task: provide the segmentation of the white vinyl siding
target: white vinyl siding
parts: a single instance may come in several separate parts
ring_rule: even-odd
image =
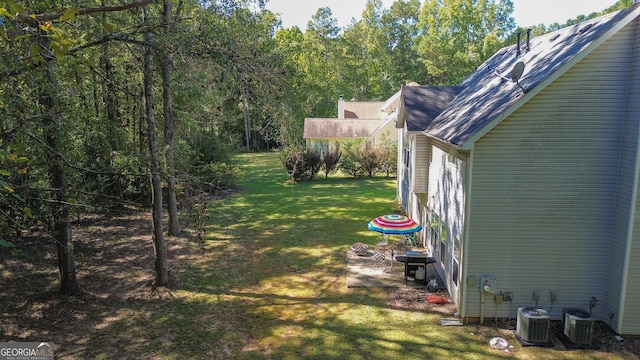
[[[589,55],[478,141],[473,150],[469,229],[465,274],[475,279],[483,274],[496,275],[498,289],[513,292],[513,303],[498,304],[495,315],[514,318],[518,306],[533,306],[532,291],[541,294],[537,306],[552,310],[551,317],[559,320],[563,306],[589,309],[589,301],[593,296],[600,300],[593,312],[595,318],[602,319],[612,228],[612,216],[615,206],[618,165],[621,149],[623,103],[626,93],[630,31],[622,30]],[[466,316],[479,316],[480,292],[471,288],[467,293]],[[552,305],[549,294],[553,291],[558,297]],[[521,81],[526,88],[526,71]]]
[[[436,230],[438,234],[434,248],[438,250],[433,254],[439,261],[439,269],[453,299],[459,306],[458,289],[460,278],[454,281],[454,271],[453,264],[455,239],[459,240],[460,246],[463,241],[464,208],[465,198],[464,189],[466,161],[462,158],[450,155],[446,147],[439,147],[435,145],[430,145],[429,180],[427,205],[432,214],[432,219],[438,219],[438,224]],[[460,272],[456,269],[455,273],[459,276]]]

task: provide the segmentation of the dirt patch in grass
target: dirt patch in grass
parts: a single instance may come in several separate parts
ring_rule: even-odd
[[[426,291],[425,288],[416,288],[407,287],[394,289],[390,294],[387,300],[387,305],[392,308],[403,310],[409,310],[426,311],[440,314],[444,317],[453,317],[457,310],[455,304],[450,299],[448,292],[444,290],[433,292]],[[429,302],[429,296],[432,295],[439,296],[448,300],[446,303],[436,302]]]
[[[15,242],[20,252],[15,256],[5,249],[0,249],[0,304],[1,341],[51,341],[55,343],[57,355],[65,355],[75,358],[93,357],[89,348],[97,341],[109,341],[111,328],[133,314],[140,314],[162,306],[162,302],[172,297],[173,288],[180,285],[180,279],[172,276],[172,288],[158,288],[154,287],[154,256],[151,239],[151,225],[149,212],[127,211],[115,216],[87,215],[73,222],[74,250],[77,278],[83,293],[78,296],[62,296],[58,294],[58,275],[54,240],[38,229],[33,230]],[[183,237],[167,237],[167,245],[170,256],[170,273],[175,274],[185,261],[198,255],[198,244]],[[126,347],[113,346],[114,358],[126,354]],[[96,330],[102,332],[101,339],[95,339]]]

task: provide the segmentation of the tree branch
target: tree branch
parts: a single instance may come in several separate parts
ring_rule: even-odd
[[[96,13],[108,12],[121,11],[143,6],[150,4],[155,2],[155,0],[140,0],[131,3],[117,6],[106,6],[90,8],[82,9],[78,10],[78,15],[86,15]],[[39,14],[35,16],[36,20],[41,21],[50,21],[58,19],[65,14],[63,13],[55,13],[53,14]]]

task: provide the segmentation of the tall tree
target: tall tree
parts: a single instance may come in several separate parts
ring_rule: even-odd
[[[433,85],[454,84],[460,81],[478,65],[501,47],[504,40],[515,27],[515,23],[511,15],[513,11],[513,3],[509,0],[426,0],[419,15],[419,32],[417,49],[421,59],[427,68]]]
[[[175,25],[172,14],[173,2],[170,0],[164,0],[163,5],[163,21],[164,37],[165,41],[161,55],[160,63],[160,67],[162,75],[163,109],[164,121],[164,142],[165,150],[167,206],[169,223],[168,224],[168,235],[178,235],[181,231],[178,214],[176,187],[176,172],[174,159],[175,121],[173,105],[172,72],[174,64],[175,46],[172,38]],[[175,16],[180,16],[178,12]]]
[[[386,99],[389,95],[389,83],[388,70],[385,66],[384,61],[387,46],[383,31],[382,17],[385,13],[381,0],[368,0],[362,13],[362,19],[364,34],[364,48],[365,72],[364,82],[362,87],[364,91],[360,100],[381,100]]]
[[[386,38],[387,52],[383,57],[385,60],[385,66],[388,70],[390,81],[396,88],[410,82],[416,82],[422,84],[426,84],[430,83],[425,65],[421,62],[415,49],[416,45],[415,39],[417,38],[419,33],[417,25],[420,8],[420,0],[398,0],[392,4],[389,11],[382,16],[382,24]]]
[[[42,120],[43,132],[47,148],[45,152],[48,165],[48,171],[51,185],[55,191],[52,207],[54,238],[56,243],[60,281],[60,293],[68,295],[74,295],[80,293],[80,289],[76,276],[73,252],[72,230],[70,222],[69,199],[69,190],[67,176],[66,165],[63,158],[66,153],[63,148],[63,142],[66,136],[63,131],[63,121],[58,107],[56,103],[56,95],[58,91],[54,74],[54,62],[48,62],[42,70],[44,74],[44,81],[40,83],[40,93],[39,98],[42,109]],[[41,48],[45,54],[50,46],[47,35],[40,33],[38,37]]]
[[[312,96],[307,90],[307,82],[306,75],[308,71],[308,62],[306,58],[307,54],[304,50],[305,42],[304,36],[298,26],[278,31],[275,36],[275,51],[279,53],[283,59],[283,63],[282,67],[285,75],[287,85],[283,87],[286,94],[285,98],[290,99],[290,101],[282,102],[281,105],[282,120],[279,127],[280,131],[280,142],[283,144],[294,145],[300,145],[303,141],[302,136],[303,120],[306,115],[311,113]]]
[[[145,115],[147,123],[147,131],[149,150],[152,191],[152,237],[155,254],[155,264],[156,278],[155,282],[157,286],[164,286],[168,285],[168,259],[162,224],[163,212],[163,203],[162,184],[159,147],[158,143],[157,126],[155,118],[153,87],[153,51],[154,41],[152,33],[152,25],[150,22],[150,12],[148,6],[143,7],[145,29],[144,34],[145,43],[144,48],[143,67],[145,106]]]
[[[315,80],[318,93],[322,100],[318,110],[318,116],[326,116],[335,115],[335,101],[337,101],[337,95],[335,89],[335,84],[336,60],[335,53],[336,39],[339,34],[339,28],[337,25],[337,21],[332,15],[331,9],[327,7],[323,7],[318,9],[309,22],[305,33],[306,45],[309,56],[311,74],[311,78]]]

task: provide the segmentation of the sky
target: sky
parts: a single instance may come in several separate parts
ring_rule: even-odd
[[[580,15],[587,15],[593,12],[600,11],[614,4],[617,0],[512,0],[514,7],[513,15],[518,26],[523,27],[540,24],[549,25],[557,22],[561,24]],[[332,11],[332,16],[338,20],[338,26],[343,28],[349,25],[352,18],[360,19],[361,14],[365,7],[366,0],[269,0],[266,8],[280,15],[285,28],[296,26],[305,32],[307,23],[320,7],[329,7]],[[395,0],[382,0],[384,8],[388,9]]]

